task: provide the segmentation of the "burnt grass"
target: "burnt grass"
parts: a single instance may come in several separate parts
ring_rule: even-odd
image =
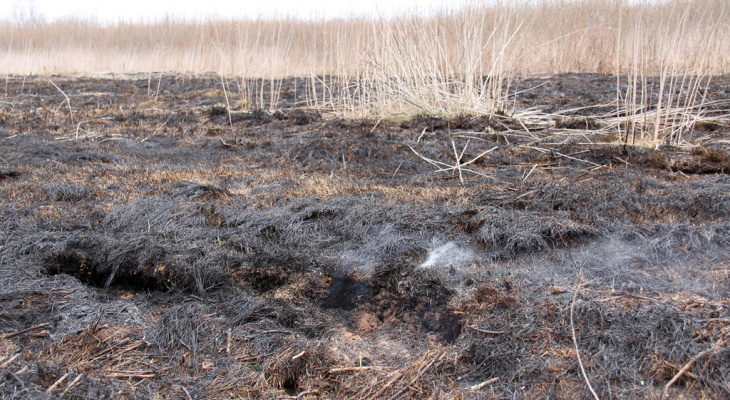
[[[585,377],[600,398],[661,398],[666,385],[671,398],[730,398],[730,273],[730,127],[718,122],[696,124],[687,145],[645,147],[620,139],[596,117],[614,110],[616,78],[596,75],[562,75],[522,80],[513,107],[553,114],[537,123],[513,120],[508,114],[446,118],[423,116],[394,121],[337,119],[302,103],[306,80],[286,79],[277,112],[231,110],[236,94],[222,92],[219,76],[166,75],[151,84],[148,76],[62,77],[42,77],[7,77],[0,108],[0,398],[324,398],[540,398],[563,399],[593,398]],[[708,88],[708,114],[727,115],[730,81],[718,76]],[[455,146],[465,162],[493,148],[463,170],[441,170],[417,155],[453,166]]]

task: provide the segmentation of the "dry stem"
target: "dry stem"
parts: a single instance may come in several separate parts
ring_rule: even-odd
[[[556,219],[554,216],[555,226],[559,236],[569,255],[569,257],[576,271],[579,281],[580,282],[575,291],[572,300],[570,310],[570,319],[571,333],[578,363],[583,377],[591,393],[596,400],[600,400],[591,383],[588,377],[583,364],[577,338],[574,321],[574,310],[577,298],[578,295],[583,284],[584,279],[580,270],[572,255],[572,251],[563,237]]]
[[[690,359],[674,376],[665,386],[662,396],[662,398],[666,398],[668,396],[668,392],[669,388],[689,370],[696,361],[703,357],[716,351],[713,349],[709,349],[699,353]]]

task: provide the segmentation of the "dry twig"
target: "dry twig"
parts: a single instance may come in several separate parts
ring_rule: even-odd
[[[3,363],[0,367],[5,368],[9,366],[13,361],[19,357],[20,353],[18,353],[16,354],[4,362]]]
[[[335,368],[331,369],[326,373],[331,374],[335,374],[349,372],[367,371],[368,370],[379,369],[382,367],[372,366],[365,366],[363,367],[351,367]]]
[[[67,387],[62,393],[60,397],[63,398],[68,393],[70,389],[76,385],[81,379],[83,376],[83,374],[80,374],[76,376],[76,377]]]
[[[70,102],[70,99],[64,91],[58,86],[49,78],[48,81],[65,97],[65,101],[67,104],[69,111],[70,115],[73,117],[73,113]],[[63,103],[61,103],[62,107]]]
[[[494,377],[478,384],[472,385],[474,386],[469,387],[469,390],[479,390],[486,386],[493,384],[499,381],[501,379],[498,377]]]
[[[50,393],[51,392],[59,386],[69,375],[69,373],[67,373],[65,374],[57,380],[56,380],[54,384],[49,387],[46,391],[46,393]]]
[[[30,332],[34,330],[45,328],[49,326],[48,324],[44,323],[45,324],[40,324],[23,330],[8,334],[3,335],[2,338],[5,339],[11,338],[17,336]]]
[[[596,400],[601,400],[593,388],[585,370],[585,368],[581,358],[574,321],[574,312],[576,300],[581,288],[583,285],[583,277],[580,269],[574,259],[570,248],[564,238],[560,230],[556,218],[555,221],[555,226],[558,234],[569,255],[569,257],[576,271],[579,280],[579,284],[574,293],[570,309],[570,318],[571,332],[577,359],[580,367],[581,373],[591,393]]]
[[[493,331],[485,330],[472,326],[466,326],[466,328],[482,333],[489,334],[503,334],[506,332],[504,331]]]
[[[705,356],[709,354],[714,353],[715,349],[709,349],[699,353],[690,359],[665,386],[662,396],[662,398],[666,398],[668,396],[668,392],[669,388],[689,370],[696,361]]]
[[[468,146],[469,140],[460,153],[457,150],[454,142],[452,139],[452,147],[454,152],[455,160],[454,166],[446,163],[428,158],[419,153],[409,145],[412,152],[425,161],[439,168],[436,172],[458,171],[460,181],[464,183],[463,172],[467,172],[484,177],[491,178],[491,177],[475,170],[463,168],[475,162],[485,155],[499,148],[497,146],[493,147],[481,153],[469,161],[464,163],[461,162],[464,154]]]

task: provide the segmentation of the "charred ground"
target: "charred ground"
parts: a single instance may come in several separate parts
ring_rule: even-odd
[[[585,398],[590,396],[575,352],[572,327],[588,378],[601,398],[660,398],[665,385],[691,360],[695,361],[668,390],[672,397],[730,397],[729,303],[730,221],[730,128],[716,121],[695,125],[691,144],[651,148],[624,142],[597,117],[612,112],[616,78],[593,75],[566,75],[522,80],[512,107],[552,115],[532,124],[509,116],[441,118],[428,115],[396,121],[345,120],[326,116],[302,103],[306,80],[287,79],[277,113],[231,111],[217,76],[169,76],[159,81],[159,90],[145,77],[8,77],[0,109],[0,239],[0,273],[0,392],[4,398],[428,398]],[[717,77],[708,89],[708,113],[727,115],[730,81]],[[440,171],[424,158],[455,165],[454,147],[466,161],[492,149],[462,171]]]

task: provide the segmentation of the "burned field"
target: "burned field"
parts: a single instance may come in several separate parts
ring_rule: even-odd
[[[285,80],[279,112],[233,112],[231,93],[223,92],[217,76],[170,76],[150,85],[148,78],[8,78],[0,108],[0,392],[2,398],[566,398],[638,398],[711,398],[730,397],[730,273],[730,127],[718,122],[697,123],[687,145],[649,147],[623,142],[595,116],[610,113],[616,79],[594,75],[567,75],[522,81],[514,106],[518,109],[534,108],[554,117],[520,121],[509,116],[442,118],[424,116],[397,121],[349,120],[327,117],[299,103],[306,81]],[[708,90],[708,114],[727,115],[730,81],[717,78]]]

